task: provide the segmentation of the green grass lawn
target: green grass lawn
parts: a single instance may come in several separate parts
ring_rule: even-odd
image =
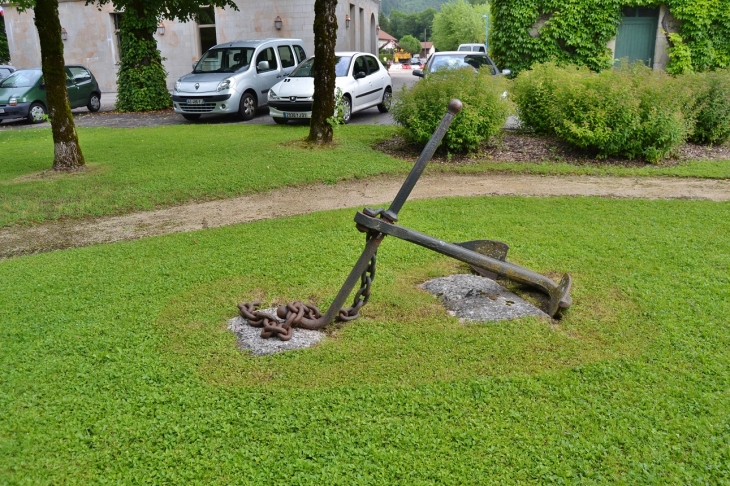
[[[511,244],[510,259],[542,274],[572,273],[574,305],[559,323],[530,319],[498,324],[461,324],[416,285],[429,278],[466,270],[461,264],[401,241],[387,238],[381,246],[373,294],[362,319],[333,327],[324,343],[307,350],[256,359],[238,350],[226,323],[242,300],[284,301],[301,298],[327,307],[362,248],[363,236],[354,229],[351,209],[17,258],[0,261],[0,484],[450,484],[531,483],[718,484],[730,482],[730,202],[501,197],[410,202],[403,208],[401,223],[449,241],[491,237]]]
[[[306,137],[308,128],[250,125],[181,125],[130,129],[106,128],[78,128],[80,142],[88,164],[88,172],[72,175],[40,174],[51,168],[53,149],[50,129],[0,130],[0,227],[16,224],[27,224],[62,218],[79,218],[119,214],[170,206],[196,201],[229,198],[289,185],[299,185],[317,182],[335,183],[340,180],[368,177],[380,174],[406,174],[411,163],[395,159],[372,148],[375,143],[392,137],[397,128],[378,126],[339,126],[336,131],[337,147],[327,150],[312,150],[299,143]],[[599,165],[573,165],[555,162],[517,163],[482,162],[465,165],[432,165],[431,171],[483,172],[494,171],[546,174],[571,174],[729,178],[730,161],[692,162],[670,167],[652,166],[633,168]]]

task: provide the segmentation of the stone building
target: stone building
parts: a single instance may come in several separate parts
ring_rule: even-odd
[[[314,0],[271,0],[263,2],[252,0],[234,0],[240,10],[204,7],[205,15],[198,16],[207,23],[194,22],[162,21],[155,34],[168,76],[167,83],[170,90],[179,77],[191,71],[191,66],[207,49],[216,44],[245,39],[280,38],[301,38],[308,55],[314,54]],[[116,92],[116,76],[120,61],[118,27],[121,13],[108,4],[98,8],[92,4],[87,6],[84,0],[59,0],[59,15],[61,23],[65,63],[85,65],[93,72],[103,92]],[[340,0],[337,6],[338,36],[336,49],[371,52],[377,54],[377,22],[380,0]],[[40,46],[32,9],[21,14],[12,4],[0,0],[4,8],[7,34],[12,64],[18,68],[41,66]]]

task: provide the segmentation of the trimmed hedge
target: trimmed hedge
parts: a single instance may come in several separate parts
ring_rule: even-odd
[[[393,116],[396,122],[404,127],[405,136],[409,141],[424,146],[429,140],[446,112],[450,99],[458,98],[464,104],[461,113],[455,117],[440,146],[440,150],[452,153],[467,152],[477,150],[483,141],[487,141],[500,132],[512,110],[512,105],[505,95],[510,82],[502,76],[493,76],[488,68],[475,72],[471,67],[462,69],[438,71],[430,74],[408,90],[403,91],[393,108]]]
[[[597,73],[592,72],[586,67],[560,67],[552,63],[546,63],[522,72],[515,80],[511,91],[523,128],[542,134],[554,135],[576,147],[596,152],[599,157],[618,155],[630,158],[641,158],[654,163],[661,161],[688,140],[703,143],[724,143],[730,136],[730,109],[727,102],[730,91],[730,74],[726,71],[701,75],[691,74],[673,77],[661,71],[652,71],[639,63]]]

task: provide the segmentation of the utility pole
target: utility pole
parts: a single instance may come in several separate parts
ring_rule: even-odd
[[[486,25],[485,34],[486,32],[485,39],[485,49],[488,55],[488,43],[489,23],[489,14],[484,14],[483,17],[486,21]],[[487,5],[489,5],[488,2]]]

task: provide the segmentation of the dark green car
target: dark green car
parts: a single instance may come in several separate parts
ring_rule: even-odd
[[[42,70],[38,68],[18,70],[0,82],[0,122],[6,119],[25,118],[31,123],[38,123],[44,121],[48,112],[46,100],[46,92]],[[85,106],[92,112],[97,112],[100,108],[100,101],[101,93],[97,81],[91,72],[83,66],[77,65],[68,65],[66,69],[66,83],[71,109]]]

